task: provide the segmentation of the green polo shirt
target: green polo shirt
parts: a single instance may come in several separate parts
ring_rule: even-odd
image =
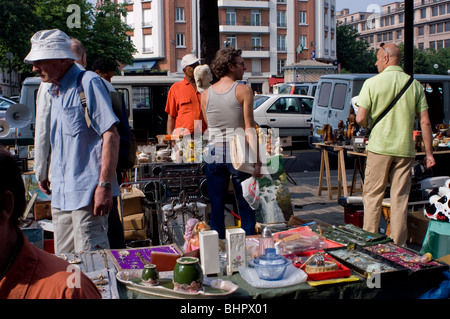
[[[413,137],[414,123],[417,114],[428,109],[423,87],[416,79],[388,113],[373,129],[370,136],[368,146],[368,150],[374,153],[385,155],[404,157],[415,157],[415,150]],[[389,66],[384,71],[377,75],[366,80],[361,90],[356,104],[361,107],[365,108],[368,112],[368,117],[369,123],[373,123],[381,114],[409,80],[409,75],[405,73],[400,66]]]

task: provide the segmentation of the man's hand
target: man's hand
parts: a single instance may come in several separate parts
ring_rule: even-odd
[[[423,161],[423,165],[425,169],[429,169],[434,166],[435,166],[436,163],[433,155],[426,155]]]
[[[112,194],[112,189],[107,189],[103,187],[99,186],[97,186],[97,187],[94,194],[94,213],[93,211],[94,216],[103,216],[107,215],[111,211],[113,203]]]
[[[47,195],[51,195],[50,185],[50,181],[47,179],[46,179],[42,181],[38,181],[38,185],[40,189],[43,193]]]

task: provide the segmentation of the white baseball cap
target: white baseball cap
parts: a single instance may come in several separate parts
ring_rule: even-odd
[[[67,34],[57,29],[53,29],[51,30],[42,30],[37,32],[32,36],[31,41],[31,50],[24,60],[25,63],[31,64],[35,61],[51,59],[68,59],[77,60],[77,58],[74,54],[71,49],[71,41]]]
[[[202,60],[198,58],[194,55],[192,54],[188,54],[184,56],[181,61],[181,67],[183,71],[187,66],[194,64],[198,62],[199,64],[201,61]]]

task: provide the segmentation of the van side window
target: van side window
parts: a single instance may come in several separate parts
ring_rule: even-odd
[[[311,96],[313,96],[314,97],[316,92],[317,86],[318,85],[314,85],[312,88]]]
[[[346,84],[336,84],[334,90],[331,104],[331,108],[334,109],[342,110],[344,109],[347,86]]]
[[[294,89],[294,94],[305,95],[309,94],[308,93],[308,86],[295,86]]]
[[[321,86],[318,101],[318,106],[323,107],[327,107],[328,105],[330,95],[331,91],[332,84],[328,82],[325,82],[321,84]]]

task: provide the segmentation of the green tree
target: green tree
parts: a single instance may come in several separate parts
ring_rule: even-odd
[[[23,60],[30,48],[30,39],[35,31],[35,26],[39,24],[37,17],[34,13],[35,9],[35,4],[33,0],[20,0],[12,1],[0,0],[0,68],[17,70],[21,72],[32,70],[23,63]],[[7,59],[7,54],[8,52],[12,54],[12,59]]]
[[[369,44],[364,40],[359,40],[359,34],[353,27],[348,25],[338,24],[336,30],[336,43],[337,61],[341,64],[341,68],[351,73],[376,73],[377,71],[375,66],[376,58],[376,54],[374,50],[369,49]]]
[[[88,68],[98,56],[105,57],[125,63],[133,63],[133,54],[136,50],[125,33],[131,29],[121,21],[120,16],[126,13],[125,4],[120,5],[106,1],[104,6],[95,10],[92,4],[86,0],[16,0],[12,1],[0,0],[0,67],[16,69],[26,77],[31,73],[31,66],[23,62],[31,47],[30,39],[34,33],[40,30],[57,28],[65,32],[71,37],[79,39],[85,46],[88,57]],[[13,54],[13,60],[8,60],[5,56],[8,51]]]
[[[121,16],[125,16],[127,11],[124,4],[120,5],[110,2],[105,1],[103,6],[94,14],[94,23],[92,28],[88,30],[88,36],[85,42],[85,46],[88,54],[88,69],[96,59],[100,57],[105,57],[126,64],[132,64],[134,59],[132,55],[137,51],[126,33],[132,29],[127,25],[121,21]]]

